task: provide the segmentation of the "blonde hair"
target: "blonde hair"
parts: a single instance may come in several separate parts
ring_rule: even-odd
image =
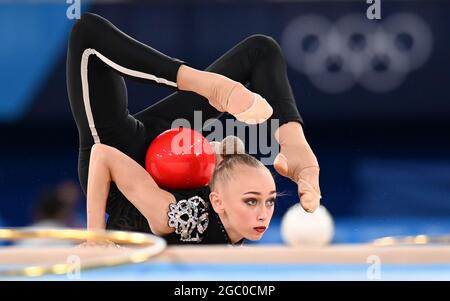
[[[221,157],[222,157],[222,161],[217,165],[214,171],[209,185],[212,191],[216,189],[218,183],[225,183],[229,181],[235,168],[239,166],[247,166],[257,168],[267,168],[259,160],[254,157],[250,155],[245,153],[245,147],[242,141],[238,137],[232,136],[227,136],[218,146],[216,150]]]

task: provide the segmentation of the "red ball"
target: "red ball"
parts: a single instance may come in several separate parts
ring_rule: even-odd
[[[188,128],[178,128],[165,131],[156,137],[149,146],[146,155],[146,168],[160,188],[179,189],[189,189],[201,187],[208,185],[216,165],[216,158],[213,150],[206,138],[198,132]]]

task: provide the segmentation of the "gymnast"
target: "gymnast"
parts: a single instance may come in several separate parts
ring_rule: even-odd
[[[259,240],[269,225],[273,212],[276,195],[275,183],[269,170],[253,156],[244,153],[243,143],[237,137],[228,137],[215,146],[219,160],[208,186],[188,190],[160,188],[144,168],[146,151],[155,137],[170,128],[173,120],[183,118],[194,124],[194,111],[201,111],[205,119],[219,118],[224,112],[245,123],[258,124],[275,118],[280,122],[274,137],[280,145],[280,152],[275,159],[274,167],[277,172],[297,183],[301,205],[306,211],[313,212],[320,205],[319,164],[304,135],[303,124],[286,74],[286,64],[279,46],[275,40],[266,35],[252,35],[240,42],[211,64],[205,71],[197,70],[181,60],[170,57],[128,36],[103,17],[87,12],[74,24],[69,38],[67,58],[67,86],[70,105],[79,133],[79,148],[78,171],[81,186],[87,198],[88,230],[104,229],[146,232],[165,237],[168,243],[221,244],[241,244],[244,239]],[[132,116],[127,109],[128,100],[124,77],[174,89],[174,93]],[[228,152],[229,144],[234,151]]]

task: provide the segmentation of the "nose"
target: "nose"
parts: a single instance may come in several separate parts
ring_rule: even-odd
[[[257,220],[263,222],[267,220],[269,215],[269,209],[265,206],[261,206],[258,211],[257,218]]]

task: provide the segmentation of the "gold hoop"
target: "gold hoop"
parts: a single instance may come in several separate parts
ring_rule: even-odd
[[[418,245],[441,244],[450,244],[450,235],[435,236],[421,235],[417,235],[415,236],[401,236],[395,237],[391,236],[385,237],[380,238],[373,241],[373,244],[377,246],[389,246],[412,245]]]
[[[153,235],[133,232],[115,231],[90,231],[78,229],[37,229],[29,228],[15,229],[10,228],[6,229],[0,229],[0,240],[5,240],[44,239],[69,240],[77,241],[102,242],[109,241],[114,243],[143,248],[125,248],[115,249],[114,254],[104,255],[107,251],[102,247],[102,253],[96,258],[90,258],[79,261],[77,268],[81,270],[144,262],[164,251],[167,245],[165,240],[159,237]],[[73,263],[44,263],[46,264],[32,265],[21,267],[15,267],[3,270],[0,269],[0,276],[23,276],[32,277],[41,276],[47,274],[67,274],[73,271],[74,268]],[[86,252],[95,248],[84,248],[70,247],[71,254]],[[0,250],[7,254],[13,250],[17,252],[17,248],[2,247]]]

